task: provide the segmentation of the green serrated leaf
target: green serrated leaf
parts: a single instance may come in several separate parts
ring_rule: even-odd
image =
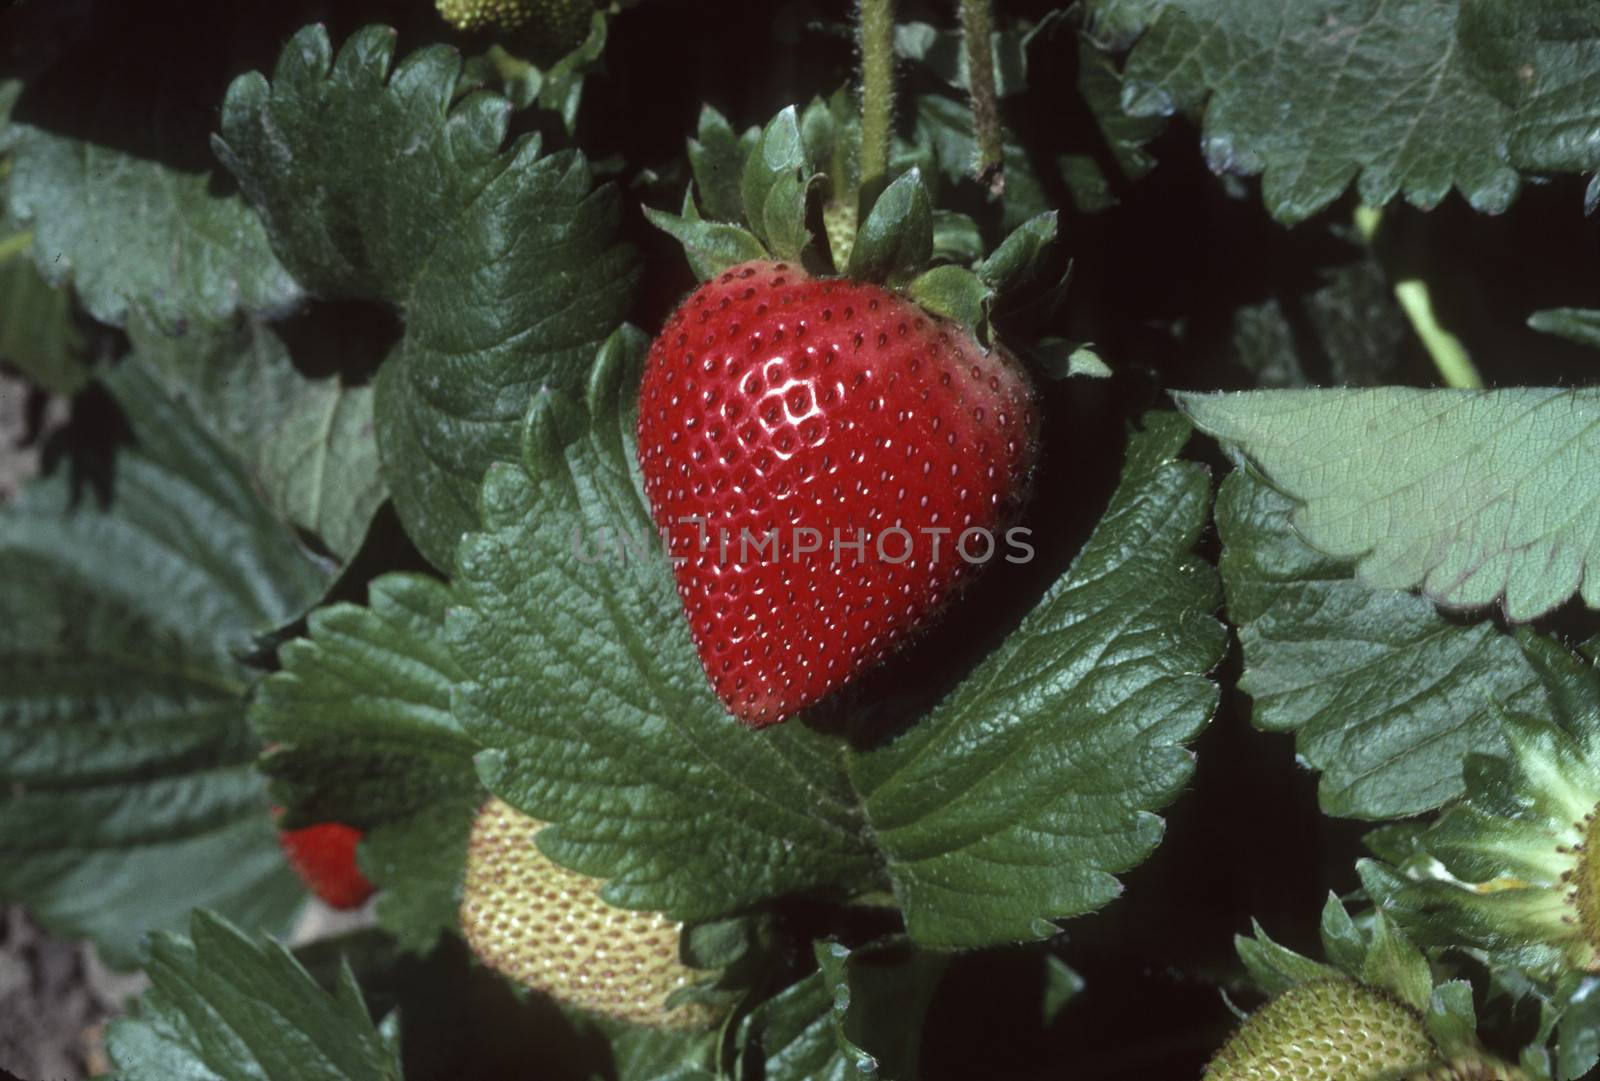
[[[1210,488],[1204,468],[1176,459],[1190,432],[1173,414],[1149,414],[1129,445],[1121,483],[1098,527],[1071,566],[999,648],[919,724],[879,752],[851,756],[851,778],[866,798],[866,811],[914,939],[927,945],[962,946],[1045,937],[1055,932],[1051,920],[1097,909],[1121,892],[1114,874],[1138,864],[1158,843],[1164,826],[1153,810],[1175,796],[1192,772],[1194,761],[1182,745],[1203,727],[1216,707],[1217,690],[1204,676],[1221,657],[1225,637],[1211,613],[1218,602],[1215,573],[1191,554],[1205,520]]]
[[[170,1081],[179,1077],[196,1081],[305,1081],[312,1078],[338,1078],[342,1081],[401,1081],[397,1029],[375,1026],[349,967],[343,967],[334,993],[325,992],[284,947],[266,937],[252,938],[216,914],[195,912],[187,940],[170,933],[155,936],[145,968],[153,986],[141,999],[138,1017],[112,1022],[106,1047],[123,1081]]]
[[[724,117],[709,105],[702,105],[698,128],[698,140],[689,140],[688,156],[699,198],[705,213],[713,222],[737,223],[743,220],[742,210],[741,177],[745,162],[745,156],[737,135]]]
[[[928,312],[945,317],[975,331],[986,322],[989,308],[995,295],[976,274],[964,267],[945,265],[929,270],[912,280],[905,290],[917,304]]]
[[[1506,156],[1514,166],[1536,172],[1587,172],[1600,166],[1600,105],[1600,12],[1584,0],[1526,0],[1515,5],[1489,0],[1462,0],[1458,39],[1465,55],[1474,62],[1476,75],[1511,111],[1502,128]]]
[[[302,896],[277,847],[262,782],[250,767],[257,748],[243,716],[251,676],[235,657],[252,651],[255,635],[292,619],[326,588],[325,575],[257,497],[249,476],[183,406],[169,400],[141,367],[125,363],[103,377],[124,410],[140,446],[117,453],[105,506],[93,486],[77,490],[62,472],[38,482],[0,514],[0,561],[8,568],[0,590],[0,774],[6,789],[0,825],[0,895],[26,903],[58,934],[93,937],[108,962],[128,966],[144,931],[176,928],[194,905],[215,906],[254,926],[283,929]]]
[[[1510,111],[1478,81],[1476,68],[1457,44],[1458,5],[1412,0],[1383,4],[1317,0],[1285,5],[1209,0],[1159,4],[1159,15],[1132,52],[1125,69],[1124,106],[1137,117],[1203,111],[1202,147],[1213,172],[1262,176],[1262,195],[1272,216],[1288,224],[1304,220],[1329,205],[1354,181],[1364,204],[1380,207],[1399,194],[1420,208],[1432,209],[1455,187],[1480,211],[1506,210],[1520,187],[1519,175],[1499,157],[1497,142]]]
[[[269,325],[243,315],[230,323],[194,328],[181,337],[167,337],[136,316],[127,326],[137,362],[161,383],[167,394],[188,404],[222,442],[250,468],[266,500],[283,519],[320,538],[328,550],[345,562],[353,558],[387,492],[380,475],[373,426],[371,388],[344,385],[338,377],[311,379],[300,374],[282,337]]]
[[[1559,308],[1538,311],[1529,316],[1526,324],[1532,329],[1558,336],[1582,345],[1600,348],[1600,309]]]
[[[1119,891],[1112,874],[1136,864],[1157,842],[1162,827],[1150,810],[1175,794],[1193,767],[1181,744],[1209,718],[1217,692],[1203,677],[1222,652],[1213,575],[1188,552],[1203,523],[1207,485],[1203,470],[1173,460],[1189,429],[1173,416],[1153,417],[1133,445],[1122,491],[1086,550],[1002,649],[923,722],[886,748],[856,753],[814,728],[793,724],[752,732],[737,728],[714,697],[695,656],[664,555],[657,550],[633,462],[630,376],[644,343],[635,339],[609,351],[596,368],[586,424],[575,406],[550,395],[532,413],[525,470],[500,466],[485,480],[485,531],[462,546],[459,583],[464,603],[446,620],[450,643],[466,675],[453,706],[466,731],[490,749],[478,758],[486,785],[525,813],[555,824],[540,835],[547,855],[584,873],[609,879],[604,896],[613,903],[702,920],[795,891],[850,892],[882,888],[884,864],[915,939],[932,945],[976,945],[1050,935],[1054,919],[1098,908]],[[1021,702],[1009,697],[1016,685],[1033,688]]]
[[[1406,593],[1374,591],[1351,579],[1349,567],[1316,552],[1301,540],[1289,520],[1292,502],[1248,474],[1236,471],[1224,480],[1217,499],[1216,522],[1224,547],[1220,565],[1230,619],[1237,628],[1246,667],[1238,685],[1253,698],[1252,721],[1266,731],[1297,731],[1297,752],[1307,765],[1324,773],[1318,791],[1326,813],[1359,818],[1386,818],[1418,813],[1441,805],[1461,792],[1461,762],[1466,753],[1499,745],[1501,707],[1541,711],[1545,699],[1537,678],[1514,641],[1487,624],[1465,624],[1445,618],[1427,601]]]
[[[1600,574],[1584,572],[1600,562],[1600,491],[1589,480],[1600,468],[1600,391],[1516,388],[1480,392],[1389,387],[1370,390],[1269,391],[1218,395],[1178,394],[1179,405],[1208,433],[1241,449],[1280,490],[1304,503],[1291,514],[1295,527],[1311,544],[1338,559],[1356,561],[1358,579],[1376,589],[1421,588],[1426,597],[1451,607],[1478,607],[1499,601],[1514,622],[1537,618],[1579,591],[1589,607],[1600,607]]]
[[[452,591],[433,579],[412,575],[387,575],[370,583],[368,607],[340,604],[316,609],[309,618],[309,637],[291,640],[279,649],[282,671],[263,681],[249,717],[261,739],[279,745],[263,762],[293,822],[342,821],[371,832],[361,849],[362,866],[381,889],[378,919],[410,949],[426,950],[442,930],[456,926],[457,884],[464,865],[467,833],[483,798],[471,758],[479,747],[463,733],[450,712],[450,695],[461,674],[441,637]]]
[[[267,225],[275,249],[305,286],[321,296],[370,298],[398,306],[404,317],[406,336],[378,375],[375,406],[376,434],[385,477],[405,528],[434,565],[447,568],[460,534],[476,523],[476,493],[483,471],[492,461],[514,459],[521,417],[536,388],[580,386],[595,347],[619,325],[639,273],[632,250],[613,244],[621,209],[613,188],[595,190],[585,159],[571,151],[541,154],[538,138],[523,137],[502,151],[511,112],[506,99],[479,91],[453,101],[460,67],[458,54],[444,47],[425,48],[392,67],[394,32],[377,26],[353,34],[335,59],[323,27],[303,29],[286,47],[271,83],[258,73],[241,76],[228,91],[215,148]]]
[[[846,275],[857,280],[897,283],[910,280],[925,268],[933,254],[933,230],[931,200],[919,170],[914,168],[900,176],[883,191],[862,223],[850,253]]]
[[[132,312],[140,312],[167,329],[228,318],[241,308],[250,311],[282,310],[300,297],[300,288],[274,255],[259,219],[236,194],[216,194],[210,173],[189,173],[114,149],[27,125],[12,125],[16,142],[7,203],[10,215],[34,232],[33,259],[39,272],[55,287],[71,282],[85,308],[99,321],[121,326]]]

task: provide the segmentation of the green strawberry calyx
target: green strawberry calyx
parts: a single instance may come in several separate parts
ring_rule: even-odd
[[[698,136],[688,142],[693,179],[678,215],[647,208],[649,220],[679,241],[696,276],[704,282],[740,263],[763,259],[798,263],[814,276],[837,275],[902,291],[925,310],[964,325],[986,347],[993,342],[993,317],[1008,306],[1045,319],[1059,305],[1067,280],[1051,259],[1057,236],[1057,214],[1047,211],[1023,223],[985,257],[979,258],[976,223],[964,215],[935,210],[929,175],[905,153],[896,160],[900,171],[867,208],[859,207],[856,185],[859,127],[842,93],[829,102],[815,101],[803,111],[790,105],[763,127],[736,134],[725,118],[708,106],[701,113]]]

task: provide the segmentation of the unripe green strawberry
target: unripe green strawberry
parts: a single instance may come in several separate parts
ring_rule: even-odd
[[[607,904],[598,896],[602,882],[561,867],[540,853],[533,838],[544,825],[497,799],[491,799],[480,811],[471,830],[460,919],[467,942],[481,961],[512,979],[567,1004],[607,1018],[660,1028],[689,1029],[705,1027],[718,1016],[710,1006],[695,1002],[667,1009],[667,996],[705,976],[680,962],[678,952],[680,926],[658,913],[625,910]]]
[[[1339,977],[1292,986],[1251,1015],[1209,1063],[1204,1076],[1209,1081],[1381,1081],[1406,1077],[1452,1076],[1440,1061],[1438,1051],[1418,1014],[1384,993]]]
[[[836,201],[827,203],[823,211],[824,226],[831,256],[836,266],[842,268],[847,266],[853,248],[858,226],[858,211],[853,203]]]
[[[588,30],[595,7],[593,0],[435,0],[439,13],[451,25],[466,31],[490,29],[502,32],[526,31],[543,44],[569,49],[581,41]]]

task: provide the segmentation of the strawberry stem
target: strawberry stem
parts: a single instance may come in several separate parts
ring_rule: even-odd
[[[894,104],[894,0],[859,0],[858,25],[862,57],[860,187],[858,195],[859,215],[863,219],[886,184]]]
[[[1447,387],[1462,389],[1480,389],[1485,385],[1463,342],[1440,323],[1435,312],[1427,283],[1418,277],[1409,277],[1393,282],[1393,293],[1429,354]],[[1354,219],[1358,231],[1369,246],[1373,246],[1382,223],[1382,210],[1361,204],[1356,208]]]
[[[975,169],[977,179],[997,197],[1004,193],[1003,147],[991,43],[991,0],[961,0],[961,18],[967,61],[969,91],[978,151]]]

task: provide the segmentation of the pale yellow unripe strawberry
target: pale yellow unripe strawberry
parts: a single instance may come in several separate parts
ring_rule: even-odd
[[[601,881],[563,868],[542,855],[533,838],[544,825],[495,798],[481,808],[471,831],[460,920],[465,937],[480,960],[513,980],[570,1005],[607,1018],[661,1028],[691,1029],[708,1026],[718,1015],[708,1004],[692,1003],[668,1010],[665,1003],[670,994],[707,976],[679,961],[679,925],[656,913],[619,909],[600,900]]]
[[[1210,1062],[1203,1077],[1210,1081],[1385,1081],[1392,1078],[1433,1076],[1428,1071],[1441,1067],[1440,1055],[1418,1014],[1388,995],[1346,979],[1332,978],[1293,986],[1253,1013]]]

